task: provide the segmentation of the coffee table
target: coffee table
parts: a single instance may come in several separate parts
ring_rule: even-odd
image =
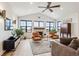
[[[52,38],[48,39],[50,48],[52,44],[52,41],[55,41],[59,43],[60,41],[60,39],[50,39]]]

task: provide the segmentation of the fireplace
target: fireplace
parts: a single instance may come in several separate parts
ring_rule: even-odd
[[[43,38],[43,32],[39,32],[39,33]]]
[[[38,27],[34,27],[34,31],[40,32],[39,33],[43,38],[43,33],[45,29],[46,28]]]

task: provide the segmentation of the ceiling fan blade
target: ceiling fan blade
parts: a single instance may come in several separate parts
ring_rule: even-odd
[[[56,6],[51,6],[50,8],[60,7],[60,5],[54,5]]]
[[[38,6],[38,8],[47,8],[43,6],[42,6]]]
[[[49,8],[50,12],[54,12],[52,11],[54,10],[50,9]]]
[[[51,4],[51,2],[48,2],[47,8],[48,7],[49,8]]]
[[[44,12],[48,9],[47,8],[42,11],[43,12]]]

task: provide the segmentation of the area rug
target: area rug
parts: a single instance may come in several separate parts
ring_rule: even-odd
[[[33,55],[43,54],[46,53],[51,52],[51,49],[48,41],[44,41],[36,42],[31,41],[30,43]]]

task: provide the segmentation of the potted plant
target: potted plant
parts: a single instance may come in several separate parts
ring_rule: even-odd
[[[50,32],[57,33],[57,31],[54,27],[51,31],[50,29]]]
[[[53,29],[49,31],[49,33],[50,37],[51,37],[57,33],[57,31],[54,27]]]
[[[21,30],[23,29],[16,29],[11,32],[14,38],[15,37],[19,37],[25,33]]]

